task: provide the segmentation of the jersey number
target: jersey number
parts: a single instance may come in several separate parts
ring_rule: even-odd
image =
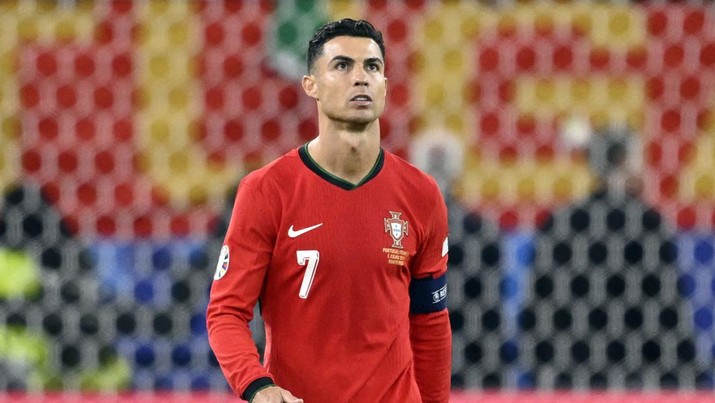
[[[315,274],[319,260],[319,252],[316,250],[299,250],[296,252],[297,256],[297,261],[299,265],[306,266],[306,270],[303,279],[299,292],[299,297],[303,299],[307,299]]]

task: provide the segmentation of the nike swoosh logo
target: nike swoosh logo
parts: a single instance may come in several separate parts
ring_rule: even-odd
[[[319,227],[323,225],[323,223],[321,223],[316,225],[305,228],[298,230],[294,230],[292,224],[288,231],[288,235],[290,238],[294,238],[304,234]]]

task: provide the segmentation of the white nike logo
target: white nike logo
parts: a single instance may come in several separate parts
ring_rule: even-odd
[[[290,238],[294,238],[304,234],[323,225],[323,223],[321,223],[316,225],[305,228],[298,230],[294,230],[293,226],[292,224],[288,231],[288,235]]]

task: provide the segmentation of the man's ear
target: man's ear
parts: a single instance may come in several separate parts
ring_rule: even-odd
[[[318,100],[317,93],[317,84],[313,75],[304,75],[302,79],[302,86],[305,93],[309,96],[317,100]]]

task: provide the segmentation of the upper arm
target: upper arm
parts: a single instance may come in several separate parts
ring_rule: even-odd
[[[446,308],[446,298],[447,290],[446,277],[448,254],[448,226],[446,205],[439,191],[435,188],[433,208],[424,235],[424,239],[418,247],[418,252],[411,271],[412,278],[410,283],[411,313],[427,313],[439,311]]]
[[[269,207],[262,193],[249,184],[242,183],[239,185],[230,220],[222,247],[221,257],[217,263],[217,271],[212,285],[211,294],[211,302],[219,302],[221,306],[241,315],[250,320],[253,314],[253,308],[259,296],[265,276],[266,270],[270,263],[275,237],[275,230]]]

